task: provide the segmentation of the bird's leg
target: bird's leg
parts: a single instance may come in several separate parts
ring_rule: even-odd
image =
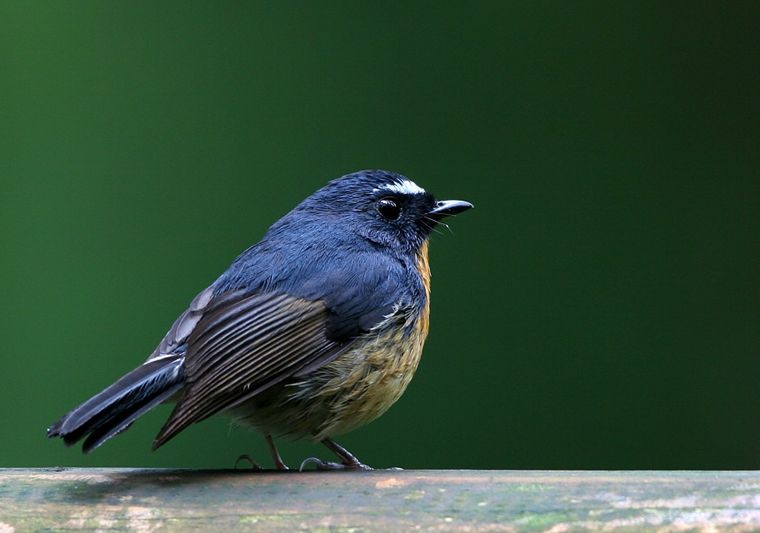
[[[266,437],[267,442],[275,465],[278,470],[289,470],[289,468],[283,461],[277,448],[271,435],[267,434]]]
[[[373,470],[373,468],[360,462],[356,457],[343,447],[330,438],[326,438],[320,441],[341,459],[341,463],[323,461],[315,457],[311,457],[304,460],[299,469],[303,471],[305,464],[314,463],[317,470]]]
[[[326,446],[341,459],[342,465],[349,469],[373,470],[372,468],[362,463],[352,454],[346,449],[330,438],[326,438],[322,442]]]

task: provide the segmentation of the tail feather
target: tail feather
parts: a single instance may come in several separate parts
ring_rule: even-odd
[[[88,453],[96,448],[112,437],[125,430],[139,417],[180,390],[183,384],[183,356],[178,355],[162,357],[148,362],[129,373],[110,386],[63,417],[48,429],[48,437],[61,437],[66,445],[71,446],[86,436],[82,451]]]
[[[182,383],[177,383],[157,395],[148,397],[146,401],[134,404],[128,411],[119,412],[117,417],[112,418],[108,424],[101,424],[94,428],[83,444],[83,452],[88,453],[98,447],[106,441],[129,428],[135,420],[170,397],[182,387]]]

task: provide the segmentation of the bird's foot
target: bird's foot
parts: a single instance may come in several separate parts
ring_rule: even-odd
[[[286,471],[290,470],[290,469],[287,464],[281,461],[275,461],[275,466],[277,470],[282,471]]]
[[[340,458],[340,463],[324,461],[315,457],[308,458],[301,463],[299,471],[303,471],[305,466],[311,464],[315,465],[316,470],[361,470],[366,471],[373,470],[373,468],[360,462],[354,455],[330,438],[324,438],[321,442]]]
[[[311,464],[314,464],[316,470],[321,471],[350,470],[354,470],[371,471],[373,468],[358,461],[342,463],[331,462],[325,461],[315,457],[309,457],[302,462],[299,468],[300,472],[304,471],[305,467]]]
[[[250,455],[246,454],[241,454],[236,460],[234,465],[234,469],[238,470],[238,465],[243,461],[247,461],[251,466],[251,470],[264,470]]]

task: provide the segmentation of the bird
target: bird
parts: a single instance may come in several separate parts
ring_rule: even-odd
[[[59,419],[47,429],[48,437],[60,437],[68,447],[83,439],[82,450],[87,454],[130,427],[138,418],[161,403],[174,403],[174,408],[151,446],[155,451],[190,425],[217,414],[230,415],[235,422],[255,428],[265,436],[276,468],[287,469],[273,438],[308,439],[322,443],[336,455],[339,462],[308,458],[320,469],[372,469],[332,439],[375,420],[401,397],[417,368],[429,329],[430,291],[429,238],[444,219],[474,207],[461,199],[440,201],[406,176],[386,170],[362,170],[334,179],[312,194],[271,226],[262,239],[239,255],[222,275],[194,298],[145,362]]]

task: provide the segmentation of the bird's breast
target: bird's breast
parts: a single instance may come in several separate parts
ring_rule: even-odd
[[[423,283],[425,298],[425,302],[420,314],[419,324],[417,326],[419,329],[419,333],[422,337],[424,342],[429,330],[430,295],[431,291],[431,272],[429,264],[428,241],[425,241],[419,250],[417,261],[417,268]]]
[[[414,375],[420,361],[427,332],[427,319],[419,309],[405,315],[401,314],[389,318],[389,323],[369,333],[351,349],[317,371],[305,386],[314,406],[323,406],[325,415],[317,431],[317,438],[341,434],[372,421],[383,413],[400,398]]]
[[[291,381],[259,399],[254,399],[255,404],[246,408],[242,419],[270,433],[288,435],[295,437],[310,436],[318,440],[346,432],[370,422],[381,415],[400,398],[410,382],[418,366],[429,329],[430,275],[427,244],[418,253],[417,266],[424,289],[424,300],[398,307],[378,325],[352,342],[352,346],[338,357],[296,381]]]

